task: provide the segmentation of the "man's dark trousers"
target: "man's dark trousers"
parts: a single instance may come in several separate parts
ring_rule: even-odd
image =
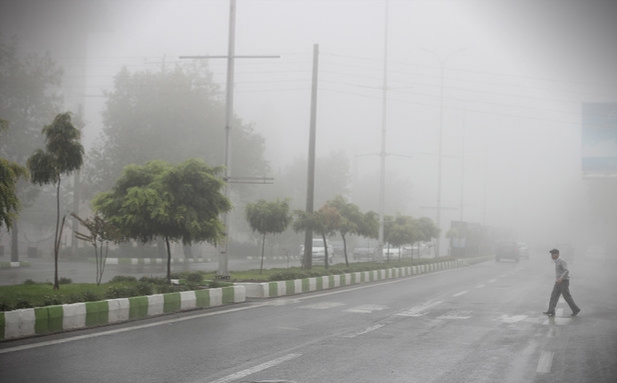
[[[555,308],[560,296],[563,295],[564,299],[568,304],[573,312],[576,313],[581,310],[575,303],[570,293],[569,288],[569,279],[564,279],[559,283],[556,282],[553,289],[551,294],[548,312],[555,313]]]

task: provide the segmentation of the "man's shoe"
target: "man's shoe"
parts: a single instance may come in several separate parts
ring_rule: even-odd
[[[573,317],[577,315],[577,314],[582,310],[578,309],[572,313],[571,316]]]
[[[547,311],[545,312],[542,313],[548,316],[555,316],[555,313],[554,312]]]

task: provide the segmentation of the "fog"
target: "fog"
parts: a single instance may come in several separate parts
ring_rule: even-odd
[[[307,158],[313,45],[320,45],[317,116],[317,157],[343,151],[352,166],[348,198],[361,204],[363,211],[379,209],[379,169],[382,129],[386,130],[386,214],[436,217],[440,126],[442,134],[441,230],[446,232],[452,219],[508,228],[518,237],[540,247],[566,243],[608,245],[617,232],[616,178],[584,180],[581,171],[581,104],[589,102],[617,102],[617,9],[615,1],[581,0],[518,1],[274,0],[237,0],[235,55],[274,55],[280,58],[238,58],[235,62],[234,113],[266,138],[266,156],[273,169],[283,169],[297,158]],[[83,103],[86,122],[84,143],[91,146],[101,128],[105,97],[119,68],[155,70],[178,63],[186,55],[227,55],[229,0],[127,0],[87,2],[64,0],[2,0],[0,30],[3,36],[17,35],[24,53],[48,51],[65,70],[64,91],[67,109]],[[226,59],[212,59],[208,61],[216,82],[225,90]],[[384,58],[387,41],[387,68],[385,123],[384,127]]]

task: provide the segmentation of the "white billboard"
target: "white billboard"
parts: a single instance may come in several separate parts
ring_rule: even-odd
[[[581,138],[582,150],[582,174],[583,178],[617,178],[617,103],[583,103],[582,108],[582,134]]]

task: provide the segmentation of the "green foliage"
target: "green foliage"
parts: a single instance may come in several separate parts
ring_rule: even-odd
[[[71,114],[67,112],[59,114],[55,117],[52,123],[43,127],[42,133],[45,137],[45,150],[39,149],[34,151],[33,155],[28,160],[28,166],[31,176],[32,182],[39,185],[54,184],[59,184],[62,174],[69,174],[80,168],[83,163],[84,149],[80,142],[81,133],[73,124],[71,120]]]
[[[347,234],[353,234],[365,237],[376,237],[379,223],[376,219],[376,214],[372,212],[363,214],[357,205],[347,202],[344,197],[337,195],[334,200],[328,201],[325,205],[337,210],[341,218],[334,223],[338,223],[334,229],[340,233],[344,244],[344,254],[346,266],[349,266],[347,251]]]
[[[114,299],[119,298],[139,296],[139,291],[136,285],[119,284],[117,285],[113,285],[109,286],[105,292],[105,299]]]
[[[62,227],[60,223],[60,192],[61,176],[79,169],[83,163],[84,149],[80,142],[81,133],[73,124],[69,112],[56,115],[51,125],[44,126],[42,132],[45,137],[45,150],[38,149],[28,159],[27,164],[31,177],[32,182],[39,185],[54,184],[56,188],[56,224],[54,242],[54,257],[55,261],[54,288],[59,289],[58,274],[58,258],[65,215],[62,219]]]
[[[118,276],[114,276],[111,280],[110,283],[114,283],[131,282],[136,282],[137,280],[134,276],[130,276],[116,275]]]
[[[265,242],[265,238],[266,234],[277,234],[282,232],[287,229],[292,219],[290,212],[288,200],[277,200],[272,202],[268,202],[260,199],[257,203],[249,204],[245,207],[245,216],[252,230],[262,234],[262,240],[261,263],[260,269],[263,269],[263,265]]]
[[[316,271],[304,270],[285,270],[271,274],[268,278],[269,281],[280,281],[289,280],[302,279],[320,276],[324,274]]]
[[[21,309],[31,308],[34,307],[32,303],[28,298],[19,296],[15,299],[15,302],[12,309],[14,310]]]
[[[58,281],[59,284],[71,284],[73,280],[67,277],[60,277]]]
[[[13,220],[21,208],[21,204],[17,195],[17,182],[20,177],[28,177],[27,169],[21,166],[16,163],[0,157],[0,229],[4,224],[9,230],[12,226]],[[8,121],[0,119],[0,134],[8,127]]]
[[[62,296],[56,294],[52,294],[50,295],[44,295],[42,298],[43,306],[58,305],[60,305],[64,303]]]
[[[188,283],[195,284],[199,284],[203,283],[204,278],[202,274],[200,273],[195,272],[191,272],[186,276],[186,280]]]
[[[270,202],[262,199],[255,203],[247,204],[245,208],[245,216],[250,225],[251,229],[263,235],[268,234],[277,234],[282,232],[287,229],[292,219],[290,212],[288,200],[278,200]]]
[[[80,295],[80,301],[89,302],[93,302],[101,300],[102,298],[97,292],[89,290],[85,290],[87,291],[83,291]]]
[[[143,281],[139,281],[136,285],[136,288],[139,294],[140,295],[144,296],[153,294],[154,290],[154,287],[152,283],[147,282]]]
[[[222,192],[224,183],[219,176],[223,168],[211,168],[201,160],[190,159],[178,165],[174,166],[162,161],[151,161],[143,166],[129,165],[111,190],[97,195],[93,201],[94,210],[100,214],[111,224],[118,228],[126,238],[136,239],[145,243],[158,237],[164,238],[167,245],[167,276],[170,280],[170,261],[171,257],[169,241],[182,241],[184,245],[204,241],[216,244],[224,237],[224,227],[218,216],[231,209],[231,203]]]
[[[159,277],[149,276],[144,276],[139,279],[139,282],[152,284],[155,285],[168,285],[169,283],[166,278]]]

